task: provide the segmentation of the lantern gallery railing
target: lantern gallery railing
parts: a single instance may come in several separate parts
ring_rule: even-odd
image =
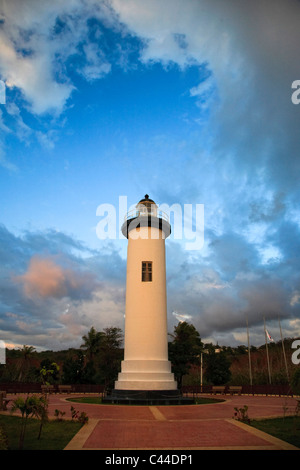
[[[169,222],[169,216],[165,212],[155,209],[151,210],[150,212],[148,208],[144,208],[140,209],[134,209],[127,212],[124,219],[125,222],[131,219],[136,218],[140,216],[153,216],[161,219],[167,222]]]

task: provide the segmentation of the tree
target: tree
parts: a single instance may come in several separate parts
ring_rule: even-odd
[[[111,327],[103,330],[102,340],[100,350],[99,361],[98,365],[99,369],[98,378],[99,376],[100,381],[104,383],[105,387],[113,387],[114,380],[115,380],[120,369],[120,365],[122,357],[122,352],[121,347],[123,340],[123,334],[121,328]]]
[[[93,361],[95,357],[99,352],[103,335],[103,333],[99,332],[96,331],[94,327],[93,328],[92,326],[87,335],[85,335],[81,338],[85,341],[84,342],[80,347],[84,350],[86,351],[87,357],[90,361]]]
[[[194,326],[186,322],[180,322],[174,329],[174,334],[172,335],[173,341],[169,345],[169,358],[172,364],[173,369],[179,388],[182,386],[182,379],[184,375],[188,374],[190,367],[200,363],[200,357],[203,346],[199,333]]]
[[[55,363],[57,362],[51,362],[50,359],[45,359],[41,362],[40,366],[41,368],[39,372],[41,378],[44,385],[47,385],[51,383],[57,382],[59,378],[59,373],[60,367]]]
[[[35,348],[32,346],[23,345],[23,347],[19,349],[21,353],[21,357],[18,362],[18,381],[21,381],[26,380],[26,376],[28,373],[29,369],[31,365],[30,363],[30,359],[33,353],[34,351],[35,353]]]
[[[58,376],[60,368],[56,363],[52,363],[47,359],[41,362],[40,377],[44,385],[48,385],[52,383],[58,379]]]
[[[48,419],[47,408],[44,396],[40,397],[33,395],[25,398],[21,397],[21,396],[14,400],[11,410],[12,413],[19,409],[21,416],[21,428],[19,440],[19,450],[23,449],[25,435],[28,418],[35,416],[41,419],[41,424],[39,429],[38,440],[40,437],[43,423]]]
[[[87,334],[81,338],[85,341],[80,347],[86,352],[86,357],[87,361],[83,364],[82,356],[79,355],[76,359],[73,359],[64,364],[64,377],[73,377],[72,383],[82,382],[97,383],[101,383],[108,387],[112,386],[120,368],[121,359],[122,353],[121,346],[123,339],[122,329],[114,327],[105,328],[102,332],[97,332],[93,326]]]
[[[40,424],[38,436],[38,439],[40,439],[43,425],[48,421],[48,404],[49,404],[47,395],[41,395],[37,400],[35,405],[34,414],[36,417],[40,419]]]
[[[93,377],[95,374],[95,370],[93,362],[89,362],[85,365],[85,359],[84,355],[82,351],[78,351],[77,355],[74,356],[65,360],[63,366],[63,378],[62,376],[63,383],[69,384],[86,383],[93,383]]]
[[[40,425],[38,439],[40,439],[41,434],[43,425],[48,419],[48,404],[49,404],[47,391],[39,399],[36,403],[34,411],[35,415],[40,418]],[[40,377],[44,385],[50,385],[51,381],[55,379],[60,370],[59,366],[55,363],[50,363],[50,361],[45,360],[41,369],[40,370]]]
[[[230,367],[230,362],[226,355],[223,351],[216,353],[215,351],[211,351],[207,356],[206,354],[206,360],[205,375],[207,382],[211,382],[214,385],[222,385],[226,384],[229,380],[231,376]]]
[[[243,355],[241,354],[247,354],[247,350],[248,351],[246,346],[244,345],[240,345],[236,347],[237,354]]]

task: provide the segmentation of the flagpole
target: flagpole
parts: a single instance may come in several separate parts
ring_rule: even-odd
[[[271,385],[271,376],[270,371],[269,358],[268,349],[267,340],[267,336],[265,322],[265,317],[263,317],[264,319],[264,324],[265,338],[266,348],[267,360],[268,368],[269,382]]]
[[[201,352],[200,359],[200,383],[201,387],[200,389],[202,394],[203,384],[203,352]]]
[[[278,317],[279,327],[280,329],[280,333],[282,345],[283,353],[285,364],[286,372],[288,381],[289,383],[289,376],[287,363],[284,344],[282,333],[281,325],[279,315]]]
[[[251,365],[250,348],[249,338],[248,321],[248,317],[246,317],[247,327],[247,333],[248,349],[249,366],[250,385],[252,386],[252,374]]]

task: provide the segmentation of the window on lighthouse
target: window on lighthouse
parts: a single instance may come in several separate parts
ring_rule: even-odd
[[[143,261],[142,264],[142,282],[151,282],[152,280],[152,262],[150,261]]]

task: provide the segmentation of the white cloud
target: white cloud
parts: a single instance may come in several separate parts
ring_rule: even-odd
[[[293,306],[294,306],[300,303],[300,293],[299,291],[295,291],[292,295],[292,297],[290,301],[290,305]]]
[[[110,72],[111,66],[102,51],[96,35],[93,43],[90,34],[88,19],[95,18],[111,25],[113,15],[106,2],[94,0],[55,0],[51,1],[27,0],[11,0],[0,4],[1,25],[0,40],[0,77],[6,85],[6,110],[10,114],[9,125],[2,119],[3,142],[8,132],[13,132],[23,142],[38,142],[49,150],[54,146],[53,136],[49,128],[41,129],[42,118],[59,118],[71,104],[72,94],[76,88],[68,70],[67,63],[72,61],[73,73],[82,75],[85,80],[92,81],[101,78]],[[17,166],[10,162],[3,143],[1,150],[0,165],[11,171],[16,170]],[[32,122],[28,125],[22,118],[20,111],[26,110],[39,119],[38,130],[34,128],[35,124]],[[14,112],[13,106],[20,109],[18,113]]]
[[[82,73],[89,79],[99,78],[110,71],[110,65],[101,53],[101,48],[95,43],[89,43],[89,32],[88,19],[93,17],[109,21],[106,2],[76,0],[50,1],[29,0],[25,2],[17,0],[12,0],[8,2],[3,2],[0,8],[0,13],[3,19],[2,30],[0,37],[1,51],[0,73],[8,87],[15,87],[20,90],[30,109],[34,114],[53,113],[60,114],[64,109],[75,88],[65,70],[65,62],[73,55],[79,54],[78,46],[82,43],[86,43],[83,49],[86,61]]]
[[[93,43],[83,45],[83,50],[85,54],[86,59],[86,63],[80,71],[79,73],[84,76],[87,81],[93,81],[101,78],[107,74],[111,71],[111,64],[106,61],[105,57],[101,53],[97,45]]]
[[[30,53],[24,55],[20,51],[24,45],[21,35],[16,39],[14,32],[17,24],[13,24],[6,26],[0,37],[1,51],[1,57],[0,72],[8,88],[16,87],[22,92],[23,96],[28,103],[33,113],[41,114],[48,111],[57,111],[61,112],[73,88],[70,84],[56,82],[53,75],[52,57],[47,54],[47,43],[44,38],[38,38],[44,43],[44,47],[32,48],[33,44],[31,41]],[[11,18],[5,18],[8,23]]]

